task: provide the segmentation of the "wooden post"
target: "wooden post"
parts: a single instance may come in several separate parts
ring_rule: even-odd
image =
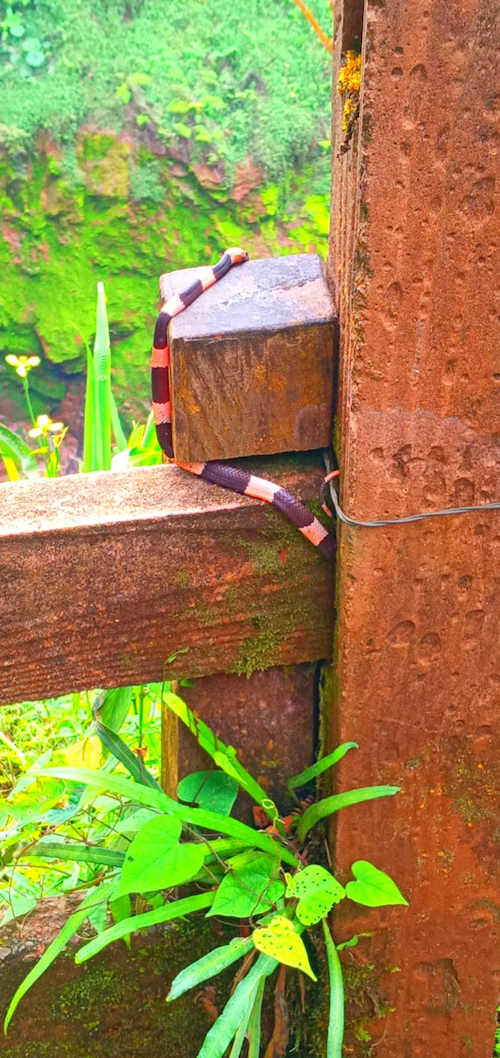
[[[340,388],[337,428],[343,508],[358,519],[377,519],[497,499],[493,437],[500,417],[494,403],[493,327],[494,229],[494,6],[492,0],[392,2],[341,0],[336,8],[337,44],[334,62],[334,158],[330,275],[337,292],[340,321]],[[380,529],[343,528],[340,534],[335,706],[332,712],[332,739],[357,739],[361,749],[341,762],[339,788],[383,781],[402,785],[398,797],[349,809],[338,817],[337,870],[344,879],[353,860],[365,857],[393,875],[410,900],[410,908],[356,914],[342,911],[337,918],[338,935],[376,928],[375,936],[345,956],[350,998],[346,1054],[382,1058],[486,1058],[493,1050],[496,992],[494,984],[494,916],[499,894],[494,879],[495,768],[494,709],[498,702],[498,608],[493,591],[499,526],[497,511]],[[359,117],[348,140],[342,128],[342,102],[335,88],[342,56],[358,37],[362,42],[362,76]]]

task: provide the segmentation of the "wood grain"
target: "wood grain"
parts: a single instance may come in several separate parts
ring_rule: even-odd
[[[174,452],[178,461],[200,461],[315,449],[330,443],[333,385],[334,313],[320,258],[311,253],[252,261],[236,267],[169,324],[172,384]],[[197,277],[198,269],[188,269],[161,276],[162,299],[185,290]]]
[[[229,493],[171,466],[157,466],[124,473],[101,473],[0,486],[0,702],[10,702],[45,697],[83,688],[108,687],[181,676],[198,676],[222,671],[244,673],[270,666],[317,659],[330,654],[333,602],[333,572],[327,561],[270,506]],[[277,481],[306,501],[317,498],[322,472],[319,457],[311,454],[250,462],[254,470]]]

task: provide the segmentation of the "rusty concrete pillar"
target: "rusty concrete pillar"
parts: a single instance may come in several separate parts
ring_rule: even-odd
[[[340,389],[336,430],[343,508],[358,519],[377,519],[498,499],[493,438],[500,425],[494,390],[499,378],[493,363],[494,201],[494,0],[418,0],[414,3],[343,0],[336,8],[337,37],[333,93],[334,108],[332,222],[329,272],[337,293],[340,321]],[[340,767],[339,788],[382,781],[401,784],[402,792],[395,798],[348,809],[337,823],[337,867],[342,878],[355,858],[367,858],[391,873],[410,900],[410,908],[366,913],[341,912],[336,923],[338,936],[375,928],[375,936],[344,955],[351,995],[346,1054],[395,1058],[488,1058],[493,1049],[496,991],[494,981],[494,918],[499,899],[494,883],[494,711],[499,699],[498,606],[493,595],[500,525],[498,512],[485,512],[391,528],[341,530],[337,570],[336,697],[332,711],[332,741],[357,740],[361,750],[347,756]],[[359,113],[350,130],[341,129],[343,102],[335,88],[342,58],[358,37],[362,44],[362,74]]]

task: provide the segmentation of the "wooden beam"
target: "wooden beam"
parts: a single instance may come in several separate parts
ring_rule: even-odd
[[[101,473],[0,486],[0,703],[46,697],[84,688],[109,687],[182,676],[198,676],[223,671],[240,673],[329,656],[332,632],[333,570],[326,560],[270,506],[222,490],[171,466],[157,466],[121,473]],[[248,460],[255,472],[271,478],[306,501],[317,499],[322,470],[318,454]]]
[[[323,261],[312,253],[250,261],[234,268],[184,312],[174,318],[168,328],[171,359],[173,436],[176,458],[179,462],[200,461],[315,449],[330,444],[333,393],[334,309],[323,272]],[[192,268],[161,276],[162,300],[186,290],[200,275],[200,269]]]
[[[345,960],[354,984],[344,1049],[355,1058],[374,1052],[377,1058],[479,1056],[491,1054],[497,993],[493,974],[484,973],[496,961],[494,916],[498,899],[496,836],[498,754],[495,731],[498,715],[498,600],[494,578],[498,571],[498,512],[490,511],[371,530],[343,527],[340,535],[335,685],[332,706],[332,743],[358,740],[360,752],[346,755],[335,774],[340,790],[382,782],[402,786],[397,797],[356,806],[336,816],[336,873],[344,881],[355,858],[368,858],[392,874],[411,903],[408,909],[366,910],[342,903],[335,920],[338,939],[373,931]],[[493,336],[496,238],[493,98],[499,77],[492,45],[496,12],[493,0],[458,4],[443,0],[415,3],[365,0],[360,115],[348,142],[342,124],[343,102],[336,89],[342,50],[356,35],[351,0],[338,0],[339,42],[334,65],[334,145],[330,274],[337,287],[341,341],[337,432],[343,507],[358,519],[380,519],[451,506],[486,503],[498,497],[495,444],[498,416]]]

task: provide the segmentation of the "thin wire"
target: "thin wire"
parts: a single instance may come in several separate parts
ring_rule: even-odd
[[[416,514],[399,518],[367,521],[362,521],[345,514],[341,508],[333,480],[340,472],[334,470],[330,452],[326,449],[323,453],[323,461],[328,472],[321,486],[321,499],[325,510],[325,494],[328,489],[337,517],[344,523],[351,526],[357,526],[369,528],[410,523],[439,516],[459,515],[477,511],[500,510],[500,502],[496,502],[460,507],[448,508],[430,512]]]

